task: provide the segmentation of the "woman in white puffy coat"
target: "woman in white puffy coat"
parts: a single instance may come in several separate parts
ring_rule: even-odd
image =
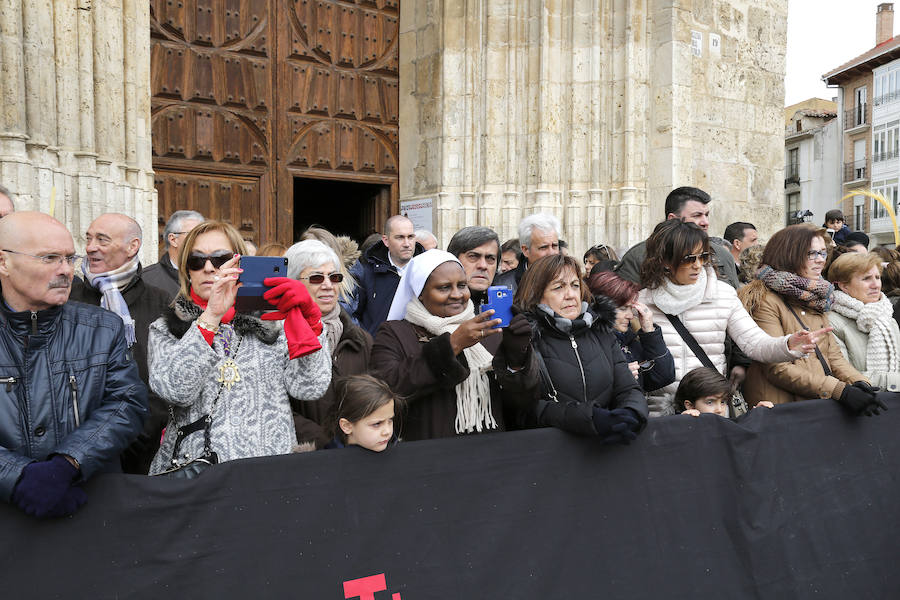
[[[645,286],[638,299],[652,310],[654,323],[660,326],[666,344],[675,360],[676,380],[667,386],[649,393],[648,402],[651,417],[675,414],[673,401],[675,392],[682,377],[694,368],[705,366],[679,334],[666,315],[675,315],[693,336],[718,371],[726,376],[725,338],[727,334],[753,360],[766,363],[790,361],[814,350],[814,344],[822,332],[801,331],[789,336],[774,338],[765,333],[748,314],[731,286],[718,280],[710,263],[711,256],[707,234],[695,224],[672,218],[658,225],[647,242],[647,255],[642,267],[642,281]]]

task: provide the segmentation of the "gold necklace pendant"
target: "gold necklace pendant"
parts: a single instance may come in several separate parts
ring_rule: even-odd
[[[222,365],[219,366],[219,376],[216,381],[220,383],[230,391],[233,385],[241,380],[238,365],[231,358],[227,358]]]

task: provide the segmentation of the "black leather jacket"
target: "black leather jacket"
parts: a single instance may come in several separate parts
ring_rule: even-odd
[[[120,470],[119,455],[140,432],[147,412],[147,389],[140,379],[136,362],[128,350],[121,319],[113,313],[98,307],[73,302],[39,312],[12,312],[0,300],[0,498],[8,501],[24,467],[34,460],[42,460],[52,454],[67,454],[79,462],[83,480],[98,472]]]

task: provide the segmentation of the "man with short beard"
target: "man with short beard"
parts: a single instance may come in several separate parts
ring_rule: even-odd
[[[126,339],[137,363],[142,381],[148,384],[147,350],[150,324],[160,316],[171,300],[167,291],[146,284],[143,279],[139,253],[142,243],[142,230],[138,223],[124,214],[107,213],[99,216],[90,224],[86,233],[86,256],[82,263],[82,279],[74,278],[70,300],[102,307],[119,315],[125,324]],[[146,420],[142,434],[122,455],[122,469],[128,473],[147,474],[151,462],[159,448],[161,433],[168,420],[167,406],[152,390],[149,394],[150,417]]]
[[[108,311],[78,303],[67,303],[76,259],[72,237],[60,221],[38,212],[17,212],[0,219],[0,358],[0,382],[5,383],[0,398],[0,497],[34,517],[57,517],[72,514],[88,500],[81,484],[97,473],[120,471],[119,455],[139,433],[147,411],[146,389],[127,345],[122,319]]]

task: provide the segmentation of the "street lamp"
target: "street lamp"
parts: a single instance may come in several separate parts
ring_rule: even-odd
[[[792,217],[795,223],[805,223],[812,222],[813,212],[807,209],[808,210],[800,210],[795,212]]]

